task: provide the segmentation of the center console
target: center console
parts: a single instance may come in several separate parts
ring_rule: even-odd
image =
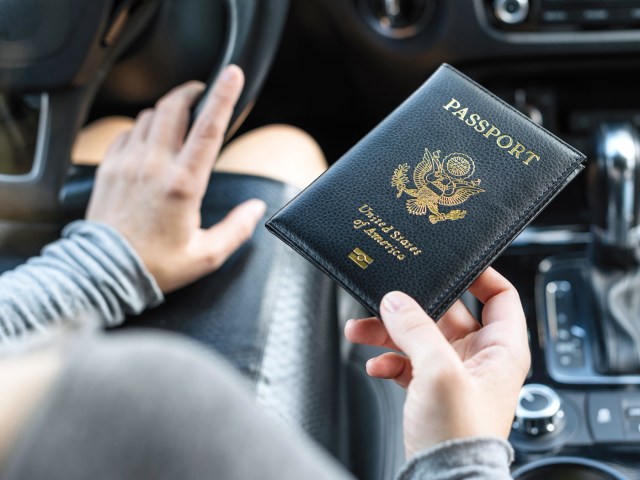
[[[567,129],[588,153],[590,159],[587,174],[580,180],[584,205],[569,204],[571,196],[556,204],[555,211],[539,222],[530,239],[524,238],[495,266],[515,282],[523,297],[530,324],[533,365],[527,383],[522,389],[510,439],[517,453],[516,478],[634,478],[638,475],[640,439],[640,235],[640,145],[637,128],[631,121],[620,121],[619,113],[603,108],[598,115],[584,114],[592,120],[586,136],[571,128],[576,123],[559,120],[553,126],[558,130]],[[551,241],[554,230],[564,231],[566,236],[560,241]],[[566,226],[569,211],[574,211],[574,231]],[[554,214],[564,219],[565,227],[551,225]],[[567,477],[554,477],[552,472],[567,471]],[[564,117],[570,119],[579,114],[572,110]],[[576,215],[582,209],[585,216]]]

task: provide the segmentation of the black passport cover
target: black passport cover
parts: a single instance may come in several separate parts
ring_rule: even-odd
[[[444,64],[410,97],[313,183],[267,222],[268,229],[334,279],[378,317],[381,298],[390,291],[400,290],[414,297],[433,319],[437,319],[582,168],[583,155],[450,66]]]

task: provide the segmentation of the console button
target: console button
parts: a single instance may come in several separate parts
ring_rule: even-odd
[[[627,440],[636,441],[640,441],[640,394],[624,394],[622,397],[622,406],[624,414],[624,428]]]
[[[542,12],[541,19],[543,22],[551,24],[563,24],[568,22],[570,18],[569,11],[565,10],[553,9],[555,10],[547,10]]]
[[[591,431],[596,442],[619,442],[625,439],[623,428],[623,418],[620,398],[617,393],[609,392],[591,392],[588,397],[588,418]]]
[[[564,367],[573,368],[579,368],[585,365],[584,351],[582,338],[573,334],[572,331],[564,328],[558,328],[558,339],[555,348],[559,363]]]
[[[627,418],[634,419],[640,419],[640,406],[633,406],[631,407],[627,407],[625,411]]]
[[[606,22],[610,20],[611,14],[610,10],[605,8],[587,8],[581,11],[582,22],[587,23],[599,23]]]

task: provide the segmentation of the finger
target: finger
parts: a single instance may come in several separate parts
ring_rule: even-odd
[[[109,161],[113,158],[120,152],[125,149],[130,137],[130,132],[121,132],[115,139],[108,148],[104,156],[102,163]]]
[[[207,181],[223,142],[225,133],[232,115],[234,107],[240,95],[244,82],[244,77],[241,69],[234,64],[225,69],[216,81],[214,86],[209,95],[203,108],[189,133],[180,156],[181,162],[193,175]]]
[[[437,364],[442,362],[442,357],[450,358],[453,363],[457,357],[452,348],[435,323],[411,297],[401,292],[392,292],[385,295],[381,303],[381,315],[390,336],[397,346],[413,360],[430,364]]]
[[[205,85],[201,82],[192,81],[179,86],[173,89],[159,100],[156,106],[154,117],[148,133],[148,141],[153,144],[166,146],[178,151],[182,145],[187,129],[190,116],[190,110],[193,104],[198,97],[205,90]]]
[[[470,333],[479,330],[481,326],[462,301],[458,300],[449,308],[437,323],[438,327],[444,336],[450,343],[464,337]]]
[[[217,269],[243,244],[251,237],[257,224],[266,212],[266,205],[262,200],[254,199],[242,203],[230,211],[223,220],[208,229],[202,231],[202,234],[195,257],[203,259],[200,263],[205,270],[203,274]]]
[[[511,283],[493,269],[489,268],[476,280],[470,289],[478,299],[485,303],[482,314],[484,328],[496,329],[498,333],[495,337],[495,343],[507,347],[513,354],[513,358],[521,360],[523,371],[528,371],[530,363],[529,346],[526,319],[518,293]]]
[[[363,319],[352,319],[348,321],[345,326],[345,336],[350,342],[361,344],[375,346],[379,346],[397,350],[398,348],[390,337],[383,323],[378,318],[367,318]]]
[[[385,379],[394,379],[402,388],[407,388],[412,379],[412,369],[410,360],[405,356],[392,352],[388,352],[367,361],[366,366],[367,374],[373,377]]]
[[[139,113],[136,119],[133,129],[132,128],[130,139],[131,143],[138,142],[142,143],[146,142],[150,127],[153,121],[154,115],[154,111],[151,109],[145,109]]]
[[[491,267],[489,267],[470,285],[469,290],[481,303],[485,304],[489,299],[503,291],[513,288],[512,284],[504,277]]]
[[[487,325],[501,321],[525,325],[525,320],[519,296],[514,286],[505,278],[492,268],[490,267],[478,277],[474,283],[470,286],[469,291],[480,301],[486,306],[483,309],[483,325]]]

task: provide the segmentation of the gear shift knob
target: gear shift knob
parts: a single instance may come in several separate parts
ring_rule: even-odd
[[[634,127],[628,123],[606,123],[601,125],[596,137],[597,161],[591,172],[590,191],[590,200],[593,217],[592,226],[595,242],[595,264],[620,260],[629,268],[640,259],[640,138]]]

